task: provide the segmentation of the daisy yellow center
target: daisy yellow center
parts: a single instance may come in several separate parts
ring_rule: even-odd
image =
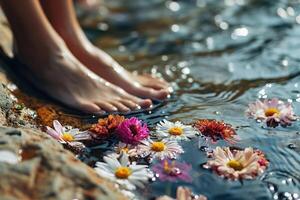
[[[169,134],[173,135],[178,136],[183,134],[183,128],[179,127],[173,127],[168,130]]]
[[[74,137],[69,133],[63,133],[62,135],[62,139],[67,142],[70,142],[74,140]]]
[[[227,166],[234,169],[234,170],[239,171],[243,169],[244,168],[241,162],[240,162],[236,160],[231,160],[227,162]]]
[[[128,147],[125,147],[120,150],[122,152],[128,153],[129,150]]]
[[[268,117],[275,115],[279,115],[280,113],[280,111],[276,108],[269,108],[265,110],[265,115]]]
[[[172,170],[173,167],[174,169],[175,164],[174,160],[170,165],[169,163],[166,159],[164,162],[164,172],[168,173],[169,174]]]
[[[165,143],[163,142],[153,142],[151,148],[153,151],[160,152],[164,150],[165,148]]]
[[[170,165],[169,162],[166,160],[165,159],[163,169],[165,173],[171,176],[177,176],[181,174],[181,170],[175,166],[175,161],[172,161],[172,162]]]
[[[127,179],[131,174],[132,173],[130,168],[126,167],[118,167],[115,172],[115,176],[120,179]]]

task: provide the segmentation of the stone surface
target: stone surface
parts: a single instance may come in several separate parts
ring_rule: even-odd
[[[44,133],[35,128],[37,124],[27,116],[27,112],[31,112],[24,109],[20,110],[16,109],[16,101],[12,101],[10,92],[2,83],[7,83],[6,76],[2,68],[4,63],[0,56],[0,155],[2,155],[0,162],[0,200],[50,200],[54,199],[63,200],[101,200],[115,200],[124,198],[111,182],[99,177],[94,170],[77,159],[74,154],[64,149],[62,145]],[[0,10],[0,54],[6,54],[6,56],[11,56],[11,46],[12,37],[6,21]]]
[[[40,131],[24,128],[18,129],[0,126],[0,151],[4,150],[8,150],[19,156],[19,162],[15,164],[0,162],[0,193],[1,199],[12,199],[21,200],[44,199],[113,199],[121,199],[121,197],[113,185],[99,177],[94,170],[75,158],[73,154],[64,149],[61,145]]]

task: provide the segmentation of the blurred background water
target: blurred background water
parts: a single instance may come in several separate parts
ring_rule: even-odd
[[[235,200],[248,199],[300,199],[300,135],[299,122],[294,123],[291,127],[271,129],[265,128],[253,120],[246,118],[244,112],[248,104],[259,98],[271,98],[276,97],[292,103],[296,113],[300,115],[300,0],[180,0],[176,1],[164,0],[141,0],[137,1],[111,0],[103,0],[100,7],[92,12],[80,12],[81,23],[89,37],[93,42],[117,59],[126,68],[139,72],[149,72],[160,76],[171,82],[175,90],[175,94],[167,103],[148,113],[137,115],[152,125],[164,118],[171,120],[180,120],[188,123],[195,119],[206,118],[222,120],[235,126],[243,126],[236,131],[241,139],[236,145],[240,147],[254,147],[263,150],[270,161],[270,165],[265,174],[253,181],[234,182],[223,179],[200,167],[207,160],[205,152],[199,150],[197,140],[184,144],[186,152],[180,159],[193,165],[193,182],[188,184],[182,183],[165,184],[158,181],[152,184],[143,191],[142,197],[147,199],[161,194],[170,193],[174,197],[176,186],[181,185],[189,186],[194,192],[206,195],[210,199]],[[228,145],[222,142],[217,145]]]

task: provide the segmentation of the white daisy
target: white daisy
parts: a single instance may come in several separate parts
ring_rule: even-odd
[[[122,153],[124,153],[128,155],[130,157],[136,157],[137,155],[136,146],[133,145],[120,142],[114,147],[114,151],[113,152],[109,151],[107,154],[107,155],[112,156],[116,158],[119,158]]]
[[[75,143],[76,141],[87,140],[91,139],[91,138],[90,134],[86,131],[82,132],[79,131],[79,129],[68,129],[60,124],[60,122],[54,119],[53,124],[54,129],[51,128],[47,126],[46,129],[47,134],[48,134],[61,143],[65,144],[66,143]]]
[[[167,158],[171,159],[175,159],[176,158],[178,154],[180,154],[184,152],[182,148],[176,141],[168,140],[154,141],[150,139],[149,139],[141,142],[136,148],[137,154],[141,156],[141,157],[145,157],[150,155],[153,158],[157,158],[162,160]]]
[[[156,135],[160,138],[166,138],[180,140],[187,140],[194,137],[198,134],[200,134],[191,126],[182,124],[182,123],[178,121],[174,123],[167,120],[163,120],[157,125],[156,130]]]
[[[147,167],[147,165],[141,165],[131,164],[129,161],[128,155],[124,153],[121,153],[119,160],[115,157],[111,156],[104,156],[104,158],[103,158],[105,162],[97,162],[96,165],[95,169],[97,173],[101,176],[105,178],[107,178],[117,183],[121,186],[127,189],[132,190],[136,189],[136,186],[142,188],[143,188],[145,183],[148,182],[150,174],[149,173]]]

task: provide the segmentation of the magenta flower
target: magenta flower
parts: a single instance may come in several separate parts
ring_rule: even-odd
[[[142,121],[135,117],[133,117],[123,121],[118,127],[116,130],[116,132],[120,140],[125,143],[130,144],[136,144],[145,139],[148,138],[149,134],[149,130],[147,126],[148,125],[142,122]]]
[[[266,99],[263,101],[258,100],[254,103],[251,103],[246,111],[247,116],[254,119],[259,120],[266,122],[267,126],[271,127],[275,127],[279,125],[279,124],[284,127],[288,126],[292,124],[292,121],[295,121],[297,118],[294,113],[292,107],[290,103],[285,103],[275,98],[271,99]]]
[[[153,166],[152,170],[159,175],[159,179],[162,181],[176,182],[176,181],[180,180],[186,182],[191,182],[192,180],[191,175],[190,177],[189,173],[192,167],[189,164],[177,162],[174,160],[168,160],[166,159]]]

